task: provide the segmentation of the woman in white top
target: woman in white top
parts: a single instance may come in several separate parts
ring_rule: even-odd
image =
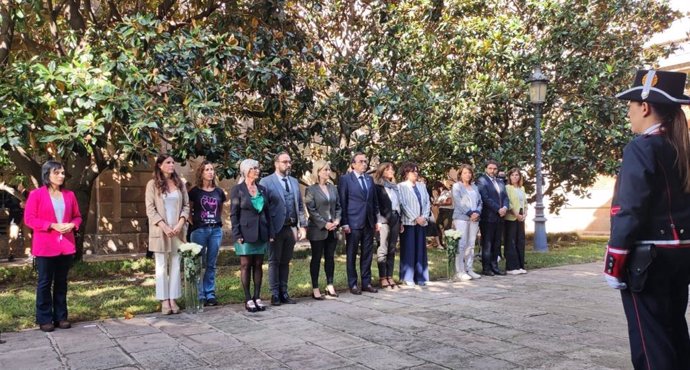
[[[180,257],[177,250],[179,245],[186,241],[187,226],[190,210],[188,194],[184,184],[175,170],[175,162],[171,155],[161,153],[156,160],[153,179],[149,181],[146,187],[145,201],[149,227],[149,250],[153,252],[155,257],[156,299],[161,300],[161,310],[163,314],[179,313],[179,308],[175,300],[181,296],[180,277]]]
[[[482,208],[482,203],[481,196],[478,189],[473,180],[474,176],[473,168],[470,165],[464,164],[460,166],[459,181],[453,185],[452,190],[454,207],[453,216],[453,222],[454,228],[462,233],[462,237],[458,243],[455,265],[456,265],[457,278],[462,281],[467,281],[473,279],[479,279],[481,276],[473,271],[473,262],[475,241],[479,228],[479,221]]]
[[[406,163],[401,168],[401,178],[405,180],[398,185],[400,196],[400,204],[402,212],[402,223],[404,230],[401,235],[400,248],[400,278],[406,285],[411,286],[419,285],[424,286],[429,279],[425,229],[431,215],[429,195],[424,184],[417,181],[419,177],[419,169],[415,163]]]

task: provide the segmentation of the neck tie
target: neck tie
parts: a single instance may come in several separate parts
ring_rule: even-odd
[[[413,189],[417,198],[419,204],[420,212],[419,210],[419,215],[422,216],[422,201],[421,194],[416,186],[417,185],[413,186]]]
[[[365,184],[364,178],[361,174],[359,177],[360,183],[361,186],[363,191],[366,193],[367,191],[366,182]]]
[[[500,188],[495,178],[491,178],[493,184],[496,191],[496,192],[500,194]]]
[[[287,178],[285,176],[283,179],[282,177],[282,181],[284,182],[285,187],[285,191],[289,193],[290,191],[288,184]]]

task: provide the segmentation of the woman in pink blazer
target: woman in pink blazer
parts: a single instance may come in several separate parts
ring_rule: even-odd
[[[82,219],[74,192],[64,189],[65,173],[61,163],[49,160],[42,167],[42,178],[43,186],[32,191],[26,202],[24,220],[26,225],[33,230],[32,245],[32,254],[35,258],[38,275],[38,280],[36,294],[36,321],[42,331],[48,332],[53,331],[56,326],[62,329],[68,329],[72,326],[68,320],[67,299],[67,275],[76,251],[74,231],[79,229]]]

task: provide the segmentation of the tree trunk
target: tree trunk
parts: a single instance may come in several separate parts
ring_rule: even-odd
[[[69,189],[74,192],[76,198],[79,205],[79,209],[82,217],[82,223],[79,230],[75,233],[76,241],[76,249],[75,260],[82,260],[84,252],[84,239],[85,233],[84,231],[91,215],[90,212],[90,201],[92,190],[91,184],[80,184],[75,188]]]
[[[14,24],[12,17],[12,4],[15,3],[8,0],[0,0],[0,67],[7,63],[11,49],[13,36]]]

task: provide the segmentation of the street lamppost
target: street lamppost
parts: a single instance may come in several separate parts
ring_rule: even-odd
[[[543,184],[542,175],[542,157],[540,120],[542,107],[545,101],[547,88],[548,79],[541,71],[540,67],[535,67],[528,81],[529,85],[530,100],[535,109],[535,127],[536,181],[536,195],[534,241],[534,250],[538,252],[548,252],[545,223],[542,184]]]

